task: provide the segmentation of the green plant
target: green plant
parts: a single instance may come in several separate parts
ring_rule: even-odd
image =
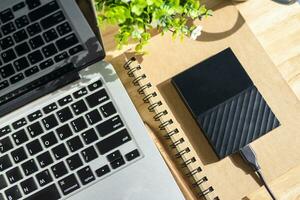
[[[137,52],[141,52],[151,36],[149,31],[152,29],[157,29],[162,35],[168,31],[172,31],[173,38],[180,37],[182,40],[184,36],[188,36],[194,39],[201,33],[201,27],[197,27],[193,25],[188,25],[188,19],[192,19],[192,20],[206,16],[210,16],[213,12],[205,7],[206,6],[200,4],[199,0],[95,0],[96,8],[98,15],[98,21],[100,25],[107,24],[119,25],[119,32],[116,34],[115,39],[119,48],[121,48],[125,45],[127,45],[130,39],[138,42],[135,49]]]

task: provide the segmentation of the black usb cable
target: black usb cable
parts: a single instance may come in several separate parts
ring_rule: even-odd
[[[241,149],[240,150],[240,154],[241,156],[244,160],[255,172],[258,176],[262,183],[265,187],[268,192],[273,200],[276,200],[275,196],[266,182],[261,171],[261,169],[258,163],[255,152],[254,151],[249,144]]]

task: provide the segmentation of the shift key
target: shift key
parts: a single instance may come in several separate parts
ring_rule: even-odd
[[[56,41],[56,44],[59,50],[61,51],[70,47],[78,43],[79,42],[75,34],[73,33],[63,38]]]
[[[97,126],[96,128],[100,136],[104,137],[105,136],[120,128],[121,127],[123,127],[123,123],[119,116],[114,116],[116,117],[113,117],[98,125]]]
[[[80,188],[80,186],[74,174],[72,174],[63,179],[58,182],[61,189],[64,195],[67,195],[71,193]]]
[[[131,140],[131,138],[126,129],[124,129],[114,134],[99,142],[96,145],[101,155],[102,155],[122,145]]]
[[[60,194],[56,186],[54,185],[56,184],[53,184],[49,186],[34,194],[24,199],[25,200],[41,200],[39,199],[48,200],[57,200],[61,198]]]
[[[41,20],[41,25],[43,28],[45,30],[65,20],[65,17],[62,11],[59,11]]]

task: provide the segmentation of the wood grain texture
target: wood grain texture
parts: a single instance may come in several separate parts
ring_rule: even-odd
[[[285,80],[286,80],[297,96],[300,100],[300,24],[300,2],[289,6],[278,4],[270,0],[249,0],[249,1],[236,5],[240,12],[242,14],[250,28],[264,48],[281,73]]]
[[[300,191],[299,193],[300,184],[299,179],[300,181],[300,166],[297,167],[289,171],[282,176],[281,176],[274,181],[269,184],[273,191],[275,191],[277,199],[282,200],[300,200]],[[271,200],[270,195],[266,192],[265,188],[260,188],[259,190],[247,196],[249,197],[244,199],[247,200],[245,199],[253,200]]]

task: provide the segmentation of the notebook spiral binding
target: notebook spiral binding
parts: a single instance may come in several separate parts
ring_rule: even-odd
[[[124,65],[124,67],[127,71],[128,76],[134,78],[132,82],[134,86],[138,86],[137,92],[141,95],[143,95],[143,99],[144,103],[150,104],[148,107],[149,112],[155,112],[155,108],[162,106],[162,102],[160,101],[153,103],[150,102],[150,99],[157,96],[157,92],[151,92],[146,94],[146,91],[150,91],[152,84],[148,83],[141,85],[140,82],[148,77],[144,74],[136,76],[133,74],[141,69],[140,63],[133,67],[132,64],[137,59],[135,57],[131,57]],[[196,162],[196,158],[194,157],[187,159],[184,158],[183,155],[187,154],[191,151],[188,147],[183,150],[178,151],[177,146],[185,142],[183,138],[177,139],[179,140],[175,140],[171,137],[179,133],[179,130],[176,128],[170,131],[167,131],[166,127],[170,126],[173,122],[172,118],[166,121],[162,121],[161,118],[168,115],[168,110],[164,110],[159,112],[154,115],[153,119],[160,122],[159,127],[160,130],[164,130],[167,132],[164,136],[167,140],[171,140],[171,144],[170,147],[176,150],[175,158],[184,160],[180,167],[186,168],[192,163]],[[201,167],[197,167],[196,169],[190,171],[185,175],[194,179],[193,187],[198,187],[203,183],[208,181],[207,177],[205,176],[198,180],[194,176],[202,171]],[[206,189],[198,193],[198,197],[203,197],[214,191],[213,187],[211,186]],[[219,197],[214,197],[213,200],[219,200]]]

